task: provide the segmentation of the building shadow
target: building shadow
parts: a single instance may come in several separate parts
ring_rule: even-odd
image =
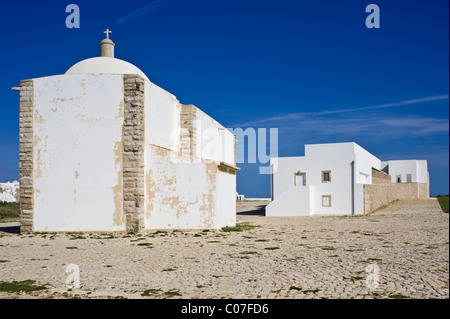
[[[237,213],[237,215],[246,216],[265,216],[265,207],[268,205],[260,205],[249,208],[249,210],[244,210]]]
[[[0,233],[4,233],[15,234],[19,234],[20,232],[20,226],[1,226],[1,223],[0,226]]]

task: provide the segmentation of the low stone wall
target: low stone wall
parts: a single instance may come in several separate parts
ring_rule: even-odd
[[[390,185],[391,183],[391,176],[383,172],[373,169],[372,170],[372,184],[377,185]]]
[[[429,199],[430,196],[429,185],[428,183],[418,183],[418,199]]]
[[[367,184],[363,185],[364,210],[364,214],[368,214],[373,212],[380,208],[389,204],[396,200],[402,199],[402,200],[425,199],[429,199],[429,187],[428,183],[391,183],[391,176],[381,171],[372,168],[372,184]]]
[[[396,186],[397,198],[406,200],[411,199],[417,199],[418,197],[418,184],[416,183],[397,183]]]
[[[392,183],[391,184],[379,185],[370,184],[364,185],[364,214],[368,214],[399,199],[404,200],[427,199],[429,198],[429,188],[427,183]]]
[[[429,196],[428,188],[428,184],[424,183],[398,183],[394,185],[396,185],[397,199],[427,199]]]
[[[397,194],[395,184],[387,185],[377,185],[366,184],[364,187],[364,214],[368,214],[380,208],[389,204],[397,199]]]

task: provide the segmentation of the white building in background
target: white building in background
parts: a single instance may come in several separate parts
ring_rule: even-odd
[[[335,144],[318,144],[305,146],[305,156],[295,157],[275,158],[271,159],[271,187],[272,201],[266,208],[266,216],[306,216],[318,214],[322,215],[359,215],[371,212],[397,199],[406,198],[429,198],[429,186],[427,162],[423,160],[391,161],[383,162],[379,159],[355,143],[337,143]]]
[[[388,161],[382,162],[382,171],[390,175],[392,183],[428,183],[428,177],[427,160],[394,160],[392,161]]]
[[[0,202],[19,202],[20,200],[19,190],[20,186],[18,181],[12,181],[14,182],[0,183]]]

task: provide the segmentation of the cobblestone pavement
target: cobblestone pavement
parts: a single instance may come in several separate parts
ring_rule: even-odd
[[[239,232],[159,232],[139,235],[113,234],[15,234],[16,224],[0,224],[0,282],[33,280],[49,289],[36,292],[15,294],[0,292],[1,298],[63,298],[67,297],[102,298],[310,298],[449,298],[449,215],[442,213],[435,199],[418,201],[399,201],[370,216],[323,216],[278,218],[262,216],[266,202],[242,202],[238,204],[238,224],[259,226]],[[77,264],[80,270],[81,288],[70,290],[64,285],[67,277],[65,271],[68,264]]]

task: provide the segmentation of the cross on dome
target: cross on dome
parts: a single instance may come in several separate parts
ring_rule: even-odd
[[[101,53],[100,56],[103,57],[109,57],[114,58],[114,49],[115,45],[111,39],[109,38],[109,34],[113,33],[107,27],[106,31],[102,32],[106,34],[106,38],[101,41],[100,45],[101,49]]]
[[[107,28],[106,31],[102,32],[106,34],[106,38],[109,39],[109,34],[110,34],[113,32],[108,29],[110,28]]]

